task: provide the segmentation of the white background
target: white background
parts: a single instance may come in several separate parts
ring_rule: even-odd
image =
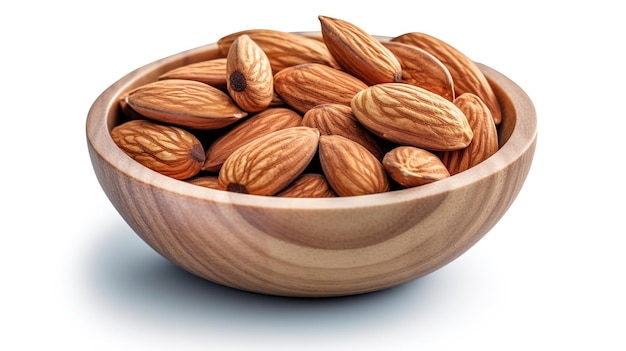
[[[624,195],[623,165],[626,133],[624,87],[626,81],[623,14],[615,2],[484,1],[362,2],[347,3],[337,1],[281,2],[247,1],[102,2],[39,1],[5,2],[0,6],[1,68],[0,146],[2,223],[0,310],[0,350],[235,350],[558,350],[625,350],[626,319]],[[90,164],[85,139],[85,118],[92,103],[105,88],[133,69],[168,55],[217,41],[222,36],[243,29],[266,28],[290,31],[319,30],[318,14],[345,19],[376,35],[393,36],[412,31],[426,32],[448,42],[473,58],[507,75],[527,92],[537,108],[539,135],[535,160],[522,192],[501,221],[480,242],[455,261],[428,276],[390,290],[354,297],[317,300],[289,299],[251,294],[218,286],[181,271],[146,246],[122,220],[101,190]]]

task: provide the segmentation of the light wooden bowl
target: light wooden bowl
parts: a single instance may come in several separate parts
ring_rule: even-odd
[[[480,65],[498,96],[503,112],[503,120],[499,128],[502,148],[492,157],[471,169],[440,181],[410,189],[356,197],[313,199],[278,198],[241,194],[204,188],[173,179],[150,170],[131,159],[115,145],[109,134],[119,117],[118,98],[130,89],[155,80],[161,74],[178,66],[220,56],[215,43],[173,55],[144,66],[119,79],[99,96],[88,113],[86,131],[89,152],[95,173],[104,191],[121,216],[138,235],[157,252],[185,270],[216,283],[244,290],[275,295],[311,297],[337,296],[364,293],[396,286],[429,273],[449,263],[470,248],[494,226],[509,208],[521,189],[531,166],[537,138],[537,124],[534,106],[525,92],[507,77],[485,65]]]

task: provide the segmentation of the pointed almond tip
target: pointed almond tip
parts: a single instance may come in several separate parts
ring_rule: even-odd
[[[327,16],[323,15],[319,15],[318,17],[319,21],[323,24],[329,24],[330,22],[334,20],[334,18]]]
[[[394,73],[393,81],[396,83],[402,83],[403,81],[403,74],[402,70],[399,70]]]

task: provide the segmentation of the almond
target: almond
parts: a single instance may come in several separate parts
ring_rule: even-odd
[[[303,114],[314,106],[327,103],[337,103],[349,106],[354,95],[358,92],[367,87],[367,85],[355,77],[345,72],[325,65],[312,63],[308,63],[286,68],[274,75],[274,84],[275,90],[283,102],[298,112]]]
[[[359,123],[354,115],[350,106],[339,104],[321,104],[309,109],[304,115],[302,121],[302,125],[318,129],[322,135],[341,135],[362,145],[376,157],[380,159],[383,155],[382,147],[373,135]]]
[[[227,57],[226,73],[227,77],[227,88],[231,97],[240,108],[248,112],[257,112],[265,109],[272,103],[274,93],[272,68],[269,60],[263,50],[246,34],[240,36],[234,41],[230,47]]]
[[[169,177],[181,180],[195,176],[200,170],[205,159],[205,153],[199,140],[191,133],[181,128],[162,125],[146,120],[131,120],[115,127],[111,131],[111,136],[116,145],[130,157],[144,166]]]
[[[477,96],[471,93],[464,93],[455,99],[454,103],[466,116],[474,136],[472,141],[466,148],[459,150],[446,152],[442,154],[442,160],[452,175],[459,173],[472,167],[482,162],[498,151],[499,146],[497,130],[489,109],[483,101]]]
[[[339,135],[321,135],[319,139],[319,156],[324,175],[335,192],[340,196],[351,196],[380,193],[385,192],[390,190],[389,182],[384,169],[380,161],[363,146],[358,143]]]
[[[495,95],[488,81],[482,72],[474,62],[467,56],[456,48],[440,39],[427,34],[416,32],[409,32],[391,39],[391,41],[399,42],[417,46],[430,53],[442,62],[448,69],[454,81],[455,97],[464,94],[462,93],[470,92],[480,97],[490,109],[493,119],[497,126],[501,121],[501,112],[499,104]]]
[[[304,173],[297,178],[287,187],[280,192],[275,196],[282,197],[305,198],[317,198],[336,197],[337,195],[328,183],[324,175],[316,173]]]
[[[232,33],[219,39],[217,43],[220,51],[223,55],[227,55],[231,45],[238,37],[244,34],[249,36],[254,42],[258,44],[268,57],[274,74],[285,68],[305,63],[317,63],[337,68],[339,67],[323,42],[300,34],[266,29],[251,29]]]
[[[226,93],[214,87],[197,81],[176,79],[167,79],[146,84],[131,91],[124,97],[124,102],[134,110],[147,118],[168,124],[196,129],[215,129],[224,127],[246,117],[248,113],[240,109]]]
[[[303,171],[316,153],[318,147],[319,131],[313,128],[299,126],[276,131],[256,139],[235,150],[226,160],[220,170],[218,178],[219,182],[219,189],[235,192],[259,195],[274,195],[292,183]]]
[[[244,120],[228,131],[218,137],[206,150],[206,160],[201,170],[213,172],[218,172],[225,160],[237,149],[247,143],[259,137],[281,129],[298,126],[302,124],[302,117],[297,113],[291,109],[280,107],[269,108],[254,115]]]
[[[318,16],[320,22],[323,39],[330,52],[342,68],[368,85],[389,82],[397,82],[401,80],[402,72],[400,63],[390,50],[385,47],[379,40],[352,23],[339,19],[326,16]]]
[[[161,74],[158,78],[159,80],[170,79],[177,79],[194,80],[222,89],[227,88],[226,75],[226,58],[217,58],[189,64],[181,66]]]
[[[443,97],[448,100],[453,101],[455,96],[453,80],[449,71],[445,65],[435,57],[426,51],[415,46],[398,42],[392,42],[388,41],[383,43],[396,57],[400,62],[402,69],[402,77],[401,82],[418,86],[430,91]]]
[[[387,174],[397,183],[406,188],[418,186],[426,184],[449,177],[450,175],[446,167],[436,155],[426,150],[411,146],[398,146],[386,153],[382,162]]]
[[[368,87],[355,95],[351,105],[354,115],[363,126],[375,134],[386,140],[402,145],[408,145],[422,148],[433,151],[457,150],[465,147],[471,142],[473,134],[467,119],[461,110],[451,102],[438,95],[419,87],[403,83],[385,83]]]

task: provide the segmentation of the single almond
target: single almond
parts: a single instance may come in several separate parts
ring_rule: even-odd
[[[422,49],[416,46],[397,42],[386,41],[382,44],[389,49],[396,57],[400,62],[402,69],[402,77],[401,82],[418,86],[430,91],[443,97],[448,100],[453,101],[455,97],[453,79],[447,67],[433,55]]]
[[[440,151],[457,150],[465,147],[471,142],[473,134],[467,119],[461,110],[450,101],[425,89],[405,83],[384,83],[369,87],[356,94],[352,101],[351,107],[356,118],[367,129],[384,139],[402,145],[408,145],[422,148],[433,151]]]
[[[244,145],[233,152],[226,160],[222,166],[218,175],[219,189],[228,191],[258,195],[274,195],[289,185],[302,173],[316,153],[318,147],[319,131],[313,128],[300,126],[279,130],[260,137]]]
[[[449,177],[450,175],[447,169],[438,156],[433,153],[423,149],[411,146],[398,146],[387,152],[384,157],[382,163],[388,175],[397,183],[405,188],[415,187],[426,184]]]
[[[227,131],[210,144],[206,150],[206,160],[203,166],[202,170],[212,172],[218,172],[225,160],[237,149],[247,143],[259,137],[281,129],[298,126],[302,124],[302,117],[297,113],[290,109],[282,107],[269,108],[250,117],[237,124],[231,129]]]
[[[389,191],[390,187],[388,178],[380,161],[363,146],[358,143],[339,135],[321,135],[319,139],[319,157],[323,172],[327,180],[335,192],[340,196],[353,196],[380,193]]]
[[[213,59],[207,60],[184,65],[173,69],[162,74],[158,78],[159,80],[170,79],[177,79],[194,80],[222,89],[227,88],[226,73],[226,58],[217,58]]]
[[[248,115],[246,111],[241,110],[226,93],[207,84],[196,81],[177,79],[168,79],[148,83],[129,92],[124,98],[124,102],[134,110],[145,117],[150,119],[168,124],[196,129],[218,129],[229,125]]]
[[[455,99],[454,103],[466,116],[474,135],[472,142],[466,148],[454,151],[444,152],[441,157],[442,160],[452,175],[456,174],[475,166],[482,162],[498,151],[499,147],[498,136],[497,130],[489,109],[483,101],[477,96],[471,93],[464,93]]]
[[[315,106],[307,111],[302,118],[302,125],[318,129],[322,135],[341,135],[362,145],[376,157],[381,159],[383,155],[382,147],[372,133],[361,125],[353,114],[350,106],[339,104],[332,104],[322,104]]]
[[[305,173],[296,178],[293,182],[280,192],[275,195],[278,197],[307,198],[318,198],[337,197],[337,194],[331,188],[323,174],[315,173]]]
[[[144,166],[164,175],[181,180],[195,176],[200,170],[205,159],[205,154],[201,143],[193,134],[181,128],[163,125],[147,120],[132,120],[114,127],[111,131],[111,136],[116,145],[131,158]]]
[[[358,92],[367,87],[367,85],[355,77],[345,72],[325,65],[312,63],[308,63],[286,68],[274,75],[274,84],[275,90],[283,102],[301,114],[305,113],[314,106],[327,103],[337,103],[349,106],[354,95]]]
[[[267,29],[250,29],[232,33],[219,39],[217,43],[220,51],[223,55],[227,55],[233,42],[240,36],[244,34],[249,36],[254,42],[258,44],[268,57],[274,74],[285,68],[304,63],[317,63],[337,68],[339,67],[333,56],[332,56],[323,42],[306,36],[301,34]]]
[[[226,71],[227,79],[227,89],[231,97],[240,108],[248,112],[258,112],[268,107],[272,102],[274,93],[272,69],[268,58],[261,48],[247,35],[243,34],[236,39],[230,47],[227,57]]]
[[[369,85],[390,82],[397,82],[401,80],[402,72],[400,63],[390,50],[385,47],[379,40],[356,25],[345,20],[324,16],[318,16],[320,22],[323,39],[332,55],[344,70]]]
[[[480,97],[490,109],[494,122],[498,125],[501,121],[501,110],[496,96],[492,88],[487,79],[475,62],[458,49],[438,38],[424,33],[416,32],[409,32],[391,39],[391,41],[399,42],[414,45],[430,53],[442,62],[448,69],[454,81],[455,96],[459,96],[466,92],[470,92]]]

